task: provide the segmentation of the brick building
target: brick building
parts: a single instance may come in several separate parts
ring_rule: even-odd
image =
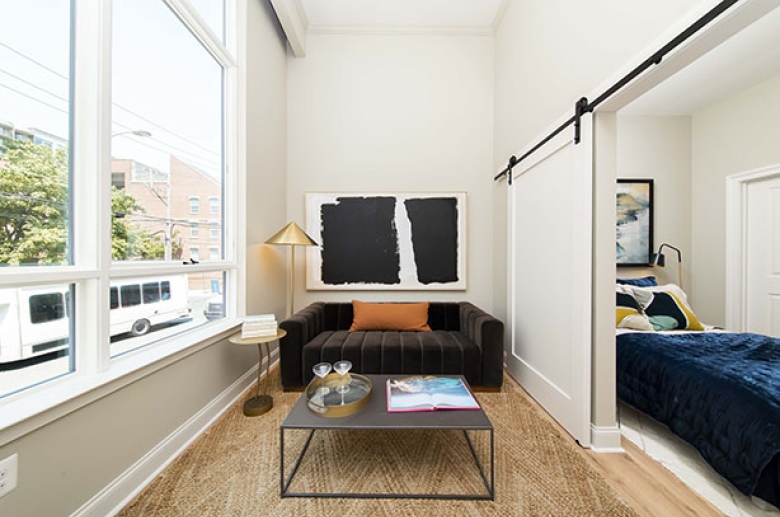
[[[132,221],[153,234],[161,237],[165,243],[165,258],[169,260],[198,261],[220,260],[222,256],[222,224],[221,183],[203,171],[171,155],[169,173],[129,159],[112,159],[111,173],[112,185],[133,196],[145,212],[129,215]],[[190,290],[214,290],[211,278],[198,280],[190,278]]]

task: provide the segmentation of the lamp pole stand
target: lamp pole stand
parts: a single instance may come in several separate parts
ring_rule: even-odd
[[[294,264],[294,260],[295,246],[290,244],[290,256],[289,260],[290,264],[289,268],[290,272],[289,274],[290,278],[290,289],[288,315],[290,318],[294,313],[294,279],[295,275]]]

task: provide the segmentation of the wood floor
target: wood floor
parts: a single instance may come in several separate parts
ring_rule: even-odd
[[[582,455],[607,481],[610,485],[636,512],[644,517],[725,517],[722,513],[682,482],[676,476],[650,457],[624,437],[621,442],[626,453],[616,454],[597,454],[588,449],[579,448]],[[545,417],[557,427],[563,430],[528,394],[522,391],[525,397],[543,413]]]

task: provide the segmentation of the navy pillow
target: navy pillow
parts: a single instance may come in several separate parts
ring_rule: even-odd
[[[647,276],[642,278],[622,279],[618,278],[616,283],[620,284],[633,286],[640,287],[652,287],[658,285],[655,276]]]

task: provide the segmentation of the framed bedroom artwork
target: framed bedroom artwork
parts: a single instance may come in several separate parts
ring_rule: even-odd
[[[649,266],[651,254],[653,249],[653,180],[647,179],[617,179],[616,245],[618,266]]]
[[[305,194],[306,214],[306,232],[321,244],[320,248],[307,248],[307,290],[466,290],[466,192],[432,192],[420,193],[398,192],[381,192],[376,193],[309,193]]]

